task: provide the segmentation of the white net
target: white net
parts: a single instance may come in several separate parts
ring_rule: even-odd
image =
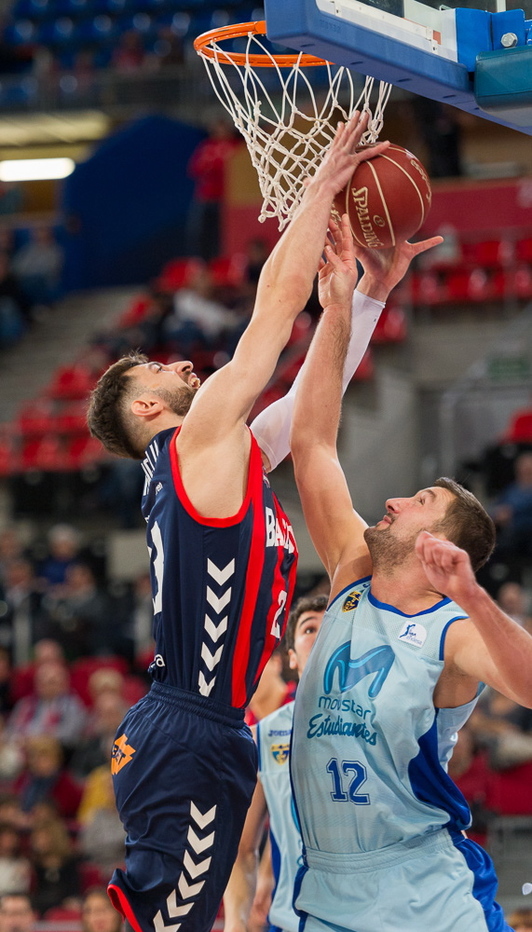
[[[348,120],[355,110],[370,111],[370,121],[360,144],[369,144],[376,141],[382,128],[384,111],[392,86],[381,81],[376,88],[376,102],[370,104],[375,82],[373,78],[366,77],[362,90],[356,91],[353,73],[349,69],[324,62],[320,69],[304,67],[304,54],[293,55],[294,63],[287,67],[279,64],[283,57],[273,54],[257,34],[250,32],[240,40],[246,46],[234,58],[213,39],[208,42],[208,54],[201,48],[196,49],[204,61],[214,91],[245,140],[256,171],[263,200],[259,221],[276,216],[281,231],[289,221],[302,196],[304,178],[313,175],[333,137],[338,120]],[[257,59],[258,54],[265,57],[262,62]]]

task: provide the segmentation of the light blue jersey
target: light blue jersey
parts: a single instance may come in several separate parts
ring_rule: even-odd
[[[289,932],[298,932],[299,921],[292,904],[295,877],[301,863],[302,845],[296,818],[290,782],[289,761],[294,702],[284,705],[260,721],[256,727],[256,737],[259,754],[258,774],[262,784],[270,818],[270,830],[275,888],[269,915],[271,925]]]
[[[305,866],[298,879],[299,890],[296,906],[303,912],[357,932],[436,930],[497,930],[507,928],[493,899],[496,884],[489,859],[483,851],[478,871],[470,865],[471,849],[461,833],[470,823],[470,808],[446,771],[458,730],[472,713],[476,700],[454,709],[435,709],[433,693],[443,668],[445,634],[450,624],[465,616],[463,611],[447,597],[426,611],[410,616],[372,597],[369,578],[345,588],[329,607],[299,685],[295,703],[291,766],[292,780],[304,846]],[[391,916],[384,906],[386,897],[406,905],[404,917],[399,924],[397,907]],[[391,884],[391,866],[404,861],[405,871],[399,888]],[[442,907],[450,899],[461,906],[442,919]],[[436,896],[435,872],[444,886]],[[445,885],[457,891],[457,896],[446,896]]]

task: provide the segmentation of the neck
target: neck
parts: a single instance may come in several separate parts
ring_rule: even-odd
[[[379,601],[386,603],[406,614],[414,614],[429,609],[442,599],[442,595],[431,587],[423,571],[416,567],[411,570],[404,566],[388,572],[376,569],[373,574],[371,584],[372,595]]]

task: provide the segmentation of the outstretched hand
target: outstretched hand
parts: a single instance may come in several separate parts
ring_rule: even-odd
[[[413,259],[422,253],[442,243],[444,238],[438,235],[415,243],[403,241],[393,247],[382,249],[367,248],[354,244],[354,254],[364,268],[364,275],[359,287],[364,293],[369,294],[378,290],[380,294],[372,293],[373,297],[385,300],[390,292],[404,277]]]
[[[346,305],[351,305],[352,296],[358,280],[358,269],[348,216],[344,215],[339,226],[331,217],[329,224],[328,235],[324,249],[324,257],[320,263],[318,279],[318,296],[322,309],[333,304]]]
[[[306,185],[308,191],[317,184],[329,186],[331,194],[331,200],[348,182],[359,164],[383,152],[390,145],[388,140],[356,151],[357,147],[367,127],[370,115],[367,111],[363,112],[355,111],[347,123],[339,122],[334,138],[316,172]]]
[[[429,582],[436,591],[458,603],[464,609],[470,602],[478,587],[469,556],[466,552],[448,540],[435,537],[429,531],[421,531],[417,538],[415,548]]]

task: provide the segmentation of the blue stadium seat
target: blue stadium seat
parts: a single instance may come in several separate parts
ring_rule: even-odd
[[[75,33],[76,29],[74,20],[70,17],[65,16],[61,16],[56,19],[42,22],[38,29],[38,42],[43,45],[57,47],[71,45],[75,43]]]
[[[32,43],[36,40],[37,30],[35,23],[28,19],[21,19],[13,22],[7,25],[4,31],[4,39],[8,45],[24,45]]]
[[[53,3],[49,0],[18,0],[11,9],[11,14],[15,19],[24,18],[40,19],[54,15]]]

